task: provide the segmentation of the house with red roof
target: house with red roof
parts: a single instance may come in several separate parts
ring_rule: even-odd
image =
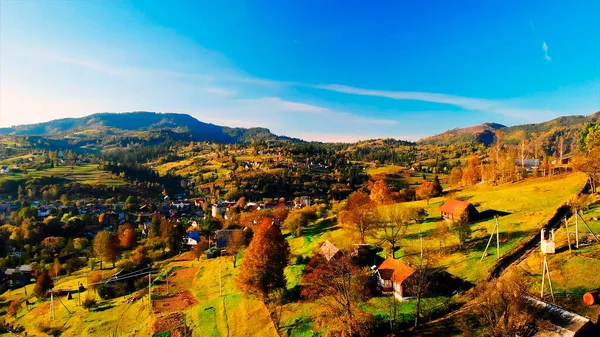
[[[376,273],[377,277],[378,286],[384,295],[393,295],[400,300],[404,300],[411,297],[411,291],[407,288],[411,278],[415,274],[415,269],[399,260],[390,257],[385,260],[377,269]]]
[[[441,209],[441,215],[445,220],[450,222],[455,221],[460,219],[461,214],[467,212],[469,222],[476,220],[479,215],[479,213],[475,207],[470,203],[466,201],[457,200],[449,199],[442,205]]]

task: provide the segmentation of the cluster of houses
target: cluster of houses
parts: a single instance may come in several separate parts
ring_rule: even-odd
[[[22,265],[15,268],[10,268],[5,271],[4,272],[0,271],[0,294],[5,292],[10,288],[20,288],[27,285],[31,283],[32,273],[32,267],[29,265]]]

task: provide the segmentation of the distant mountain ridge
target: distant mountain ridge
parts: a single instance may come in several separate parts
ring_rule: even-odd
[[[211,141],[223,143],[248,142],[254,139],[266,140],[271,139],[280,139],[293,140],[288,137],[280,137],[271,133],[269,129],[263,128],[234,128],[201,122],[188,114],[146,112],[127,112],[123,113],[98,113],[78,118],[64,118],[36,124],[14,126],[9,128],[0,128],[0,134],[8,134],[22,136],[42,136],[50,138],[76,134],[81,137],[88,135],[96,135],[103,132],[107,135],[120,132],[126,133],[146,131],[151,132],[166,132],[176,138],[186,139],[196,141]]]
[[[302,140],[273,134],[266,128],[235,128],[202,122],[187,114],[147,112],[126,112],[122,113],[98,113],[78,118],[64,118],[41,123],[0,128],[0,134],[20,136],[42,137],[55,146],[63,146],[68,143],[70,148],[103,148],[103,146],[126,146],[130,141],[149,145],[159,143],[167,139],[183,141],[211,141],[221,143],[244,143],[271,140],[302,142]],[[561,117],[542,123],[507,126],[496,123],[485,123],[468,127],[451,129],[442,133],[419,140],[417,144],[428,144],[442,146],[459,144],[484,145],[488,146],[494,142],[496,131],[500,130],[503,135],[503,141],[507,144],[517,144],[523,139],[536,143],[548,152],[553,152],[558,137],[562,136],[569,145],[574,144],[585,124],[600,121],[600,111],[588,116],[578,115]]]
[[[585,116],[584,115],[562,116],[546,122],[510,126],[494,123],[485,123],[478,125],[462,128],[455,128],[436,135],[424,138],[417,142],[421,144],[430,144],[443,146],[457,144],[482,144],[488,146],[494,142],[495,136],[495,131],[500,130],[503,136],[503,141],[508,144],[517,144],[523,139],[533,142],[539,143],[540,147],[546,147],[550,152],[555,145],[557,138],[563,136],[568,144],[574,144],[580,132],[586,124],[600,121],[600,111],[593,114]]]

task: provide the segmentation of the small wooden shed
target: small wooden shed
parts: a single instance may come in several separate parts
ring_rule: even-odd
[[[461,215],[465,212],[467,213],[468,221],[471,222],[477,219],[479,215],[479,213],[475,207],[470,203],[466,201],[457,200],[449,199],[442,205],[441,209],[441,214],[444,219],[451,222],[459,220]]]

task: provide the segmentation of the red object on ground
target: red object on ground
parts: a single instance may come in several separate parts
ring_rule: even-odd
[[[598,304],[600,303],[600,295],[599,291],[591,291],[584,294],[583,299],[584,303],[591,306],[591,305]]]

